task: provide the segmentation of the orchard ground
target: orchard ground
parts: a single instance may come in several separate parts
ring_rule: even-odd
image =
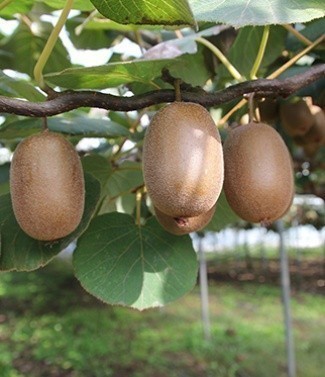
[[[0,273],[0,377],[106,377],[265,377],[286,377],[286,359],[278,265],[274,250],[268,250],[267,269],[253,251],[250,255],[251,264],[247,270],[247,259],[243,253],[213,257],[209,256],[209,290],[212,337],[210,342],[203,341],[199,287],[180,300],[163,308],[139,312],[124,308],[104,305],[87,294],[72,275],[69,260],[57,259],[43,269],[30,273]],[[323,315],[324,301],[322,282],[324,262],[321,248],[300,253],[300,268],[298,269],[295,254],[291,253],[292,306],[298,377],[321,377],[325,375],[323,359],[325,320]]]

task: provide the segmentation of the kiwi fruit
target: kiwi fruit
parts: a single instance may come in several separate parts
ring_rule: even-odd
[[[215,204],[220,194],[222,188],[224,171],[222,145],[218,130],[212,118],[207,110],[199,104],[193,103],[174,102],[159,110],[154,116],[145,135],[143,149],[143,170],[145,184],[149,195],[154,205],[163,213],[174,218],[187,217],[194,217],[209,211]]]
[[[10,188],[13,210],[17,221],[23,231],[33,238],[43,241],[52,241],[64,237],[74,231],[80,223],[84,209],[85,192],[83,171],[79,157],[73,146],[61,135],[46,130],[39,134],[30,136],[22,141],[17,147],[14,153],[10,169]]]
[[[172,217],[167,215],[162,212],[157,208],[154,208],[156,217],[158,221],[162,226],[165,230],[172,234],[177,235],[182,235],[201,230],[209,223],[213,216],[215,212],[215,205],[210,210],[197,216],[191,217]]]
[[[242,126],[239,126],[231,130],[224,144],[225,174],[224,189],[228,203],[237,215],[248,222],[269,224],[282,217],[290,207],[294,192],[294,178],[291,157],[283,140],[274,128],[266,124],[253,122]]]
[[[291,103],[291,101],[282,102],[279,109],[280,119],[283,128],[287,135],[292,137],[305,135],[312,126],[314,122],[314,118],[312,113],[306,101],[300,98],[298,99],[294,99]]]

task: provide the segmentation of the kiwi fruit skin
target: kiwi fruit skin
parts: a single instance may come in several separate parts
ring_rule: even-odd
[[[148,128],[144,139],[143,152],[143,166],[144,180],[149,195],[155,207],[165,214],[172,217],[192,217],[197,216],[210,210],[218,199],[222,188],[224,172],[223,154],[220,136],[217,128],[208,111],[203,106],[193,103],[175,102],[164,107],[155,114]]]
[[[292,137],[305,135],[309,130],[312,126],[314,122],[314,118],[312,113],[306,101],[300,99],[293,102],[282,102],[279,109],[280,119],[283,128],[287,135]]]
[[[225,174],[224,189],[228,203],[237,215],[248,222],[269,224],[283,216],[287,212],[291,205],[294,193],[294,178],[291,158],[288,150],[283,140],[274,128],[263,123],[252,123],[237,127],[230,132],[224,144]]]
[[[74,231],[80,223],[84,210],[85,192],[83,171],[79,157],[73,146],[62,135],[47,131],[43,131],[42,133],[28,137],[17,146],[12,159],[10,171],[10,188],[13,210],[17,221],[23,231],[33,238],[43,241],[52,241],[66,236]]]
[[[155,207],[154,209],[156,217],[158,221],[165,230],[172,234],[177,235],[183,235],[203,229],[211,220],[215,212],[215,205],[210,210],[197,216],[191,217],[172,217],[165,214]]]

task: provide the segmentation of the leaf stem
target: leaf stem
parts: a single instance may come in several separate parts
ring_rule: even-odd
[[[46,87],[43,76],[43,70],[49,58],[56,43],[60,33],[66,21],[73,4],[73,0],[66,0],[66,3],[57,22],[52,31],[39,58],[34,68],[34,77],[36,81],[41,89],[45,89]]]
[[[291,33],[300,41],[304,44],[308,46],[312,44],[313,42],[311,41],[294,28],[291,24],[286,24],[282,26]]]
[[[136,224],[137,226],[141,226],[141,207],[142,195],[143,193],[142,188],[138,190],[137,189],[136,196]]]
[[[0,10],[4,9],[6,6],[10,4],[13,0],[5,0],[1,2],[0,5]]]
[[[299,53],[297,54],[282,66],[271,74],[272,75],[267,76],[267,79],[272,79],[276,78],[298,61],[299,59],[305,55],[320,43],[325,39],[325,38],[324,34],[315,41],[314,42]]]
[[[257,77],[257,73],[259,69],[263,59],[265,52],[270,32],[270,25],[266,25],[263,30],[262,38],[260,43],[259,50],[252,68],[250,74],[250,78],[252,79],[256,79]]]
[[[233,77],[235,79],[241,82],[244,81],[244,78],[219,49],[213,44],[206,39],[202,37],[198,37],[194,40],[202,44],[213,52],[214,54],[222,63]]]

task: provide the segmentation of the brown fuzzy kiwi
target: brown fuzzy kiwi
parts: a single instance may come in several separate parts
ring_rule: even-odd
[[[280,119],[282,126],[284,130],[288,135],[293,137],[305,135],[312,126],[314,122],[313,114],[311,112],[307,102],[302,99],[300,99],[293,102],[288,101],[280,103]]]
[[[215,124],[208,111],[200,105],[192,103],[175,102],[166,106],[155,114],[149,126],[145,136],[143,150],[143,165],[144,179],[148,193],[154,205],[162,212],[172,217],[194,217],[206,212],[214,205],[220,194],[222,186],[224,169],[222,147],[220,136]]]
[[[74,231],[80,223],[83,214],[85,194],[83,172],[79,156],[73,147],[62,135],[50,132],[46,130],[39,134],[31,136],[22,141],[15,150],[10,169],[10,189],[14,214],[21,228],[31,237],[43,241],[52,241],[63,237]]]
[[[284,215],[290,207],[294,192],[294,185],[292,163],[288,149],[280,136],[272,127],[262,123],[250,123],[231,130],[224,144],[225,174],[224,189],[228,203],[235,212],[243,219],[250,222],[263,223],[271,223]]]
[[[158,221],[162,226],[165,230],[172,234],[177,235],[182,235],[201,230],[209,223],[213,216],[215,212],[215,205],[210,210],[204,213],[194,217],[172,217],[167,215],[162,212],[157,208],[154,208],[156,217]]]
[[[295,137],[294,140],[296,144],[302,146],[307,157],[312,157],[318,152],[319,148],[325,145],[325,115],[323,110],[319,106],[314,105],[309,106],[314,118],[314,123],[308,132],[304,135],[299,137]]]

